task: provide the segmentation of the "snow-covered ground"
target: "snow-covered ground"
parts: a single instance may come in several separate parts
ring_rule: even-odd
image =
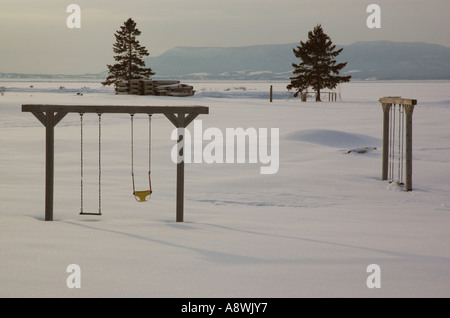
[[[0,102],[0,297],[450,297],[450,129],[450,82],[351,82],[340,87],[342,101],[315,103],[290,99],[285,90],[286,83],[248,82],[193,82],[197,95],[188,98],[114,95],[111,90],[95,83],[21,82],[0,82],[7,89]],[[130,157],[130,118],[122,114],[103,114],[102,122],[102,216],[80,216],[80,130],[78,114],[68,114],[55,128],[55,179],[54,222],[44,222],[44,195],[45,129],[31,113],[21,113],[21,104],[48,104],[153,105],[209,105],[210,115],[199,115],[204,130],[208,128],[279,128],[279,171],[275,174],[260,174],[261,163],[185,164],[185,223],[175,223],[176,166],[169,157],[175,142],[170,139],[173,125],[162,115],[153,115],[152,166],[153,195],[149,203],[137,203],[132,195]],[[419,100],[413,114],[413,192],[406,192],[394,184],[381,181],[381,143],[382,111],[378,99],[385,96],[400,96]],[[84,210],[97,210],[97,116],[86,114],[84,132]],[[138,190],[145,188],[147,163],[147,116],[135,116],[135,172]],[[69,264],[78,264],[81,270],[81,288],[69,289],[66,284]],[[381,288],[369,289],[366,284],[369,264],[379,264]],[[347,152],[358,147],[377,147],[372,151],[362,154]],[[274,102],[268,102],[270,84],[274,89]]]

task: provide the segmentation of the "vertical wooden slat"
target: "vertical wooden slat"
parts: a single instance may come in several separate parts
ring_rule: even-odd
[[[406,133],[406,140],[405,155],[406,159],[405,188],[406,191],[412,191],[412,146],[413,148],[412,141],[412,116],[414,108],[414,105],[405,105],[406,121],[405,127]]]
[[[383,113],[383,140],[382,161],[382,179],[383,181],[388,179],[388,174],[389,154],[389,127],[390,123],[389,119],[390,109],[392,104],[387,103],[383,103],[382,105]]]

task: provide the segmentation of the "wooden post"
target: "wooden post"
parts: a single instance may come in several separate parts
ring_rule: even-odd
[[[178,113],[178,116],[171,114],[166,113],[165,115],[175,126],[178,130],[178,140],[177,142],[180,148],[179,155],[181,158],[177,164],[177,174],[176,207],[176,222],[184,222],[184,162],[185,128],[197,117],[199,113],[190,113],[187,117],[185,113]]]
[[[273,88],[271,84],[270,89],[270,102],[272,102],[273,98]]]
[[[306,102],[307,100],[307,92],[302,92],[301,94],[301,98],[302,102]]]
[[[405,126],[406,134],[406,138],[405,157],[406,157],[405,188],[406,191],[412,191],[412,116],[414,108],[414,105],[404,105],[406,116],[406,122]]]
[[[177,179],[176,202],[176,222],[184,222],[184,161],[185,129],[185,115],[186,114],[182,113],[178,115],[178,122],[179,120],[178,133],[179,137],[178,142],[181,147],[179,155],[181,156],[181,160],[177,164]]]
[[[53,221],[53,208],[54,186],[54,112],[46,112],[46,125],[45,123],[46,130],[46,161],[45,194],[45,221]]]
[[[39,110],[35,111],[31,111],[34,116],[46,127],[46,148],[45,181],[45,221],[53,221],[53,208],[54,186],[54,128],[58,123],[68,113],[64,111],[60,111],[56,114],[52,111],[46,111],[45,113]]]
[[[383,137],[382,164],[382,178],[380,178],[384,181],[388,179],[389,156],[389,134],[390,116],[389,118],[390,113],[390,109],[392,104],[388,103],[382,103],[383,115]]]

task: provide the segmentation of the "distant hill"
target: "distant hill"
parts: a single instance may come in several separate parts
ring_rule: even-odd
[[[414,42],[415,43],[401,42],[378,41],[374,42],[357,42],[345,47],[340,57],[341,62],[343,60],[349,61],[344,71],[351,72],[352,77],[363,79],[396,80],[405,80],[450,79],[450,48],[434,44]]]
[[[299,43],[275,45],[260,45],[222,48],[218,47],[177,47],[169,50],[159,56],[146,58],[146,64],[154,70],[159,78],[199,79],[213,79],[222,80],[226,79],[255,80],[261,79],[286,80],[292,75],[292,63],[296,61],[292,51]],[[345,48],[339,57],[339,61],[348,61],[347,67],[341,72],[351,74],[353,79],[404,80],[450,79],[450,48],[434,44],[380,41],[372,42],[358,42],[345,46],[336,46]]]
[[[292,63],[298,63],[292,51],[299,43],[244,46],[240,47],[176,47],[167,51],[159,56],[146,58],[146,65],[152,68],[156,73],[155,78],[212,80],[288,80],[292,73]],[[371,41],[373,42],[358,42],[344,46],[336,46],[344,49],[338,58],[339,62],[349,62],[340,74],[346,73],[352,75],[352,79],[373,80],[450,80],[450,48],[434,44],[414,42]],[[22,79],[33,78],[40,78],[60,80],[81,80],[102,81],[107,75],[107,70],[97,74],[69,75],[0,73],[0,79],[18,78]]]
[[[88,81],[92,82],[99,81],[103,81],[107,76],[108,71],[104,71],[100,73],[96,73],[76,74],[77,75],[69,74],[46,74],[38,73],[40,74],[20,73],[0,73],[0,79],[7,80],[7,79],[22,80],[37,80],[60,81]]]
[[[293,44],[283,44],[281,45],[261,45],[238,47],[221,48],[217,47],[177,47],[169,50],[157,57],[151,57],[146,59],[146,64],[155,71],[157,77],[171,77],[192,78],[217,79],[246,79],[275,78],[286,79],[290,74],[292,69],[291,64],[295,61],[292,52]]]

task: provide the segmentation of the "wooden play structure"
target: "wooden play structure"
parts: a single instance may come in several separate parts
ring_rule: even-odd
[[[342,101],[341,96],[341,94],[336,92],[330,91],[322,91],[320,92],[321,98],[321,100],[330,102],[337,101],[337,98]],[[316,92],[314,91],[304,91],[306,92],[302,92],[301,97],[302,102],[306,102],[307,100],[308,94],[313,94],[315,97]]]
[[[412,191],[412,118],[414,107],[418,101],[414,99],[407,99],[399,97],[384,97],[379,100],[382,106],[383,114],[383,142],[382,165],[382,180],[388,180],[390,183],[396,181],[398,185],[405,186],[405,191]]]
[[[81,139],[81,203],[80,214],[85,215],[101,215],[101,142],[102,138],[101,133],[101,124],[102,114],[107,113],[118,113],[129,114],[131,118],[131,147],[132,165],[131,170],[132,175],[133,195],[138,202],[147,202],[152,192],[150,175],[151,171],[151,116],[154,114],[163,114],[179,131],[179,136],[178,143],[181,149],[179,154],[182,160],[177,163],[177,181],[176,204],[176,222],[183,222],[184,218],[184,139],[183,141],[184,130],[199,114],[209,114],[209,108],[205,106],[122,106],[100,105],[56,105],[26,104],[22,106],[22,112],[30,112],[43,124],[46,129],[45,198],[45,221],[53,221],[54,181],[54,140],[55,136],[54,127],[69,113],[77,113],[80,115]],[[83,116],[87,113],[93,113],[98,115],[98,125],[99,173],[99,206],[97,212],[87,212],[83,210]],[[149,118],[149,168],[148,172],[149,184],[149,189],[137,191],[134,185],[133,150],[133,118],[135,114],[147,114]]]
[[[338,96],[341,102],[342,100],[340,91],[339,93],[331,91],[327,92],[328,91],[323,91],[325,92],[321,92],[321,99],[323,95],[324,96],[327,96],[329,102],[332,101],[337,101]],[[301,100],[302,102],[306,102],[307,100],[308,94],[315,93],[313,94],[317,94],[313,91],[309,92],[306,90],[307,91],[301,93]],[[269,101],[272,102],[273,102],[273,85],[270,85],[269,96]]]

